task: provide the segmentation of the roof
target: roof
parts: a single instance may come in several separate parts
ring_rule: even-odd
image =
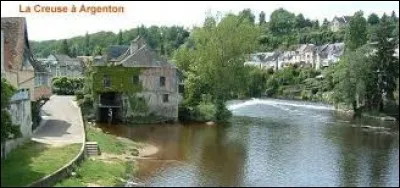
[[[164,59],[158,56],[156,52],[151,49],[146,43],[145,45],[140,48],[119,63],[120,64],[121,64],[125,67],[166,67],[177,68],[171,64]]]
[[[78,58],[72,58],[65,54],[52,54],[56,59],[59,63],[59,64],[63,66],[68,65],[79,66],[83,66],[83,62]]]
[[[114,61],[129,49],[129,46],[123,45],[111,45],[113,46],[109,46],[106,51],[107,59],[110,61]]]
[[[301,44],[300,46],[296,51],[301,53],[302,52],[307,52],[316,50],[316,48],[314,44]]]
[[[100,58],[94,59],[93,66],[106,66],[108,61],[112,61],[116,62],[115,65],[121,65],[125,67],[164,67],[177,68],[165,59],[160,57],[154,50],[149,47],[144,39],[140,36],[139,36],[132,41],[130,46],[115,45],[108,47],[107,51],[107,55],[101,59]]]
[[[30,46],[29,46],[27,29],[26,20],[24,17],[1,17],[1,29],[3,30],[4,34],[5,62],[4,68],[7,70],[11,69],[16,70],[21,70],[23,66],[33,67],[29,65],[24,65],[24,58],[28,58],[32,61],[34,60],[33,56],[30,50]]]
[[[72,60],[68,55],[62,54],[53,54],[53,55],[56,59],[58,61],[72,61]]]

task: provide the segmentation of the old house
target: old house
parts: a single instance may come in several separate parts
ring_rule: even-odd
[[[6,145],[5,153],[18,145],[28,138],[30,138],[32,133],[32,124],[31,101],[35,101],[43,95],[50,95],[50,90],[41,88],[42,93],[36,93],[38,86],[43,86],[46,81],[46,73],[32,55],[28,41],[27,26],[25,18],[19,17],[1,17],[2,45],[2,76],[12,85],[17,89],[17,93],[11,99],[10,113],[14,123],[19,125],[22,133],[22,138],[14,140],[8,141]],[[36,82],[38,76],[41,82]]]
[[[335,43],[333,44],[327,44],[320,46],[317,48],[316,57],[316,65],[315,67],[317,70],[321,68],[330,66],[335,63],[337,63],[340,59],[344,52],[344,43]]]
[[[296,51],[295,60],[294,60],[296,64],[304,65],[314,67],[315,65],[315,58],[316,58],[315,54],[316,50],[316,46],[313,44],[301,44],[297,50]]]
[[[74,58],[69,57],[68,55],[62,54],[52,54],[48,56],[46,60],[42,61],[42,65],[45,66],[50,73],[52,78],[57,77],[83,77],[83,72],[84,64],[81,60]]]
[[[280,54],[280,52],[262,52],[258,53],[250,54],[250,56],[249,61],[247,61],[243,64],[246,65],[255,66],[260,68],[263,69],[267,69],[271,68],[275,70],[279,69],[278,68],[278,58]]]
[[[336,32],[344,28],[349,22],[351,17],[350,16],[346,16],[338,17],[335,16],[331,22],[330,25],[330,29],[332,32]]]
[[[177,121],[178,117],[178,109],[179,97],[178,88],[179,80],[177,76],[177,68],[166,60],[157,55],[156,52],[149,47],[143,38],[139,37],[132,41],[131,46],[110,46],[102,59],[94,60],[93,65],[94,72],[93,77],[93,89],[95,97],[95,108],[98,110],[97,119],[101,121],[107,121],[107,118],[123,120],[130,119],[134,121],[142,117],[152,117],[151,120],[158,119],[165,121]]]

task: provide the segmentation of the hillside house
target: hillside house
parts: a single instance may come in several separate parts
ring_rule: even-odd
[[[344,43],[336,43],[332,44],[327,44],[320,46],[317,48],[316,57],[316,67],[315,65],[316,70],[321,69],[319,68],[327,67],[339,61],[344,52]]]
[[[331,22],[330,25],[330,29],[332,32],[336,32],[340,30],[346,26],[347,26],[349,22],[351,17],[350,16],[346,16],[338,17],[335,16]]]
[[[104,118],[109,118],[122,120],[126,120],[127,118],[150,117],[158,118],[167,121],[177,121],[178,117],[178,106],[179,100],[178,85],[180,81],[177,76],[177,68],[166,60],[158,56],[155,51],[148,46],[144,39],[139,36],[132,42],[130,46],[110,46],[102,59],[95,59],[93,63],[94,72],[93,77],[93,89],[95,93],[95,107],[97,110],[97,120],[102,121],[108,121]]]
[[[42,60],[42,65],[45,66],[50,73],[52,78],[57,77],[83,77],[83,72],[84,64],[81,60],[74,58],[69,57],[68,55],[62,54],[51,54],[44,60]]]

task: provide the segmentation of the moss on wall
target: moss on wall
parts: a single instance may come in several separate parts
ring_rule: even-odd
[[[136,93],[141,91],[142,87],[140,83],[133,83],[133,76],[139,76],[141,72],[141,68],[128,68],[120,66],[114,66],[110,67],[104,66],[106,67],[95,67],[93,74],[92,73],[93,79],[93,83],[94,99],[97,100],[96,96],[100,93],[109,92],[114,92],[123,93],[128,95]],[[104,79],[106,75],[110,76],[111,83],[110,87],[105,88],[104,83]]]

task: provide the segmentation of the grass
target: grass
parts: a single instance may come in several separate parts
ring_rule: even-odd
[[[77,171],[77,177],[72,177],[65,180],[56,184],[55,187],[78,187],[86,186],[90,183],[103,186],[115,186],[121,184],[120,178],[126,178],[127,171],[132,169],[128,169],[131,165],[127,164],[127,162],[120,161],[106,162],[98,160],[88,159],[81,164]]]
[[[93,128],[94,127],[87,126],[87,137],[89,141],[93,141],[97,142],[99,147],[101,151],[102,152],[114,154],[121,154],[129,148],[135,147],[139,147],[136,143],[132,142],[126,142],[122,141],[115,136],[110,134],[106,134],[101,131],[101,130]]]
[[[77,170],[77,176],[68,178],[56,184],[55,187],[77,187],[88,186],[88,183],[103,186],[121,186],[120,178],[126,179],[130,175],[136,170],[134,163],[130,161],[126,161],[116,158],[112,158],[102,159],[99,157],[93,157],[84,161],[81,165]],[[140,146],[138,144],[132,141],[128,141],[124,139],[119,139],[113,135],[104,133],[99,129],[89,126],[87,126],[87,137],[89,141],[93,141],[97,142],[102,153],[103,154],[107,153],[108,154],[121,155],[125,152],[132,148],[137,148]]]
[[[25,186],[57,170],[65,165],[75,157],[78,153],[81,147],[81,144],[74,144],[62,147],[51,147],[47,145],[31,141],[21,146],[10,152],[10,153],[7,157],[7,159],[1,162],[1,186]]]

